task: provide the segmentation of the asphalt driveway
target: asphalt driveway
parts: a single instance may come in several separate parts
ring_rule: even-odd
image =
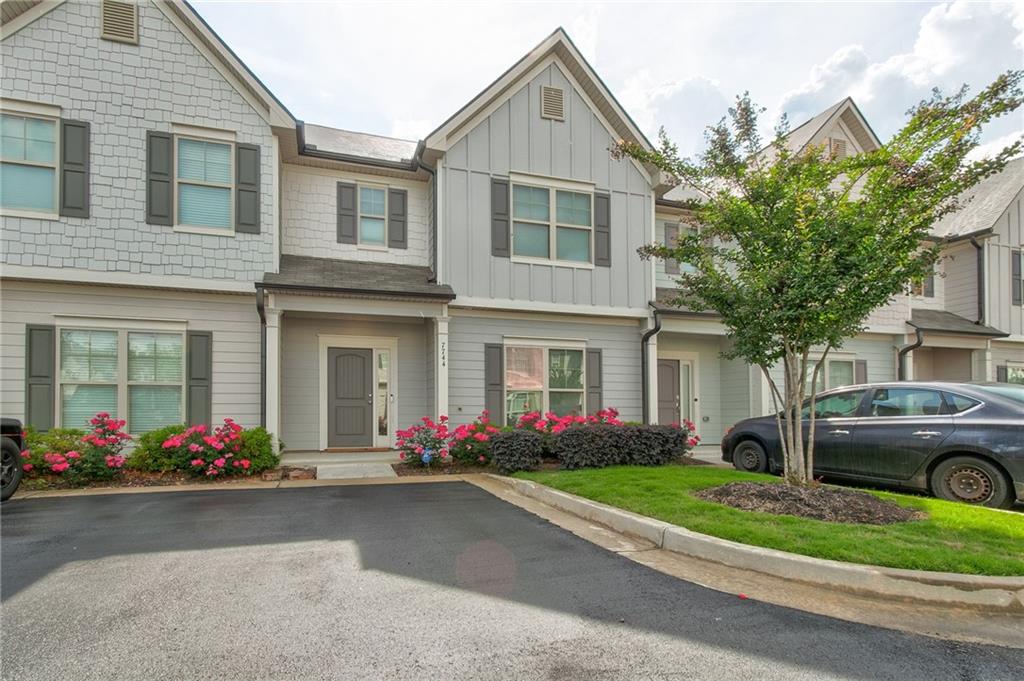
[[[606,551],[464,482],[428,484],[134,494],[15,500],[2,508],[2,675],[4,679],[506,679],[928,679],[1020,679],[1023,651],[944,642],[840,621],[726,595],[669,577]]]

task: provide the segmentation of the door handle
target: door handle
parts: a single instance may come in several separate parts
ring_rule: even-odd
[[[830,431],[830,434],[835,435],[848,435],[850,434],[848,430],[844,430],[838,429],[840,430],[834,430]]]
[[[934,436],[938,436],[942,434],[941,432],[937,431],[921,430],[913,433],[914,437],[915,436],[921,437],[926,439]]]

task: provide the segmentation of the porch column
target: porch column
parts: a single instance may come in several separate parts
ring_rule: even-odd
[[[648,382],[647,386],[648,420],[648,424],[657,424],[659,416],[658,413],[658,348],[657,344],[658,336],[656,335],[649,339],[647,347],[648,358]]]
[[[272,440],[276,452],[278,439],[280,436],[280,344],[281,310],[266,309],[266,336],[266,427],[267,431],[273,435]]]
[[[449,317],[445,316],[434,318],[434,368],[435,372],[434,381],[434,401],[436,416],[448,415],[449,407],[448,365],[449,341]]]
[[[972,352],[972,381],[990,381],[995,379],[992,358],[990,341],[985,349],[977,349]]]

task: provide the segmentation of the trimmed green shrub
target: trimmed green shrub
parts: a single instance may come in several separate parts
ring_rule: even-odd
[[[178,470],[187,470],[189,466],[189,458],[176,456],[176,450],[164,449],[163,444],[169,437],[185,432],[187,424],[175,424],[147,432],[137,437],[135,447],[128,457],[127,467],[138,470],[153,472],[164,472]]]
[[[544,436],[537,432],[526,430],[514,430],[507,432],[502,432],[492,435],[490,440],[492,461],[499,471],[504,474],[527,470],[536,470],[540,465],[544,442]]]
[[[662,465],[673,461],[684,455],[692,445],[689,431],[680,427],[644,425],[635,426],[597,424],[569,428],[553,436],[549,447],[565,469],[597,468],[615,465]]]
[[[260,473],[265,470],[276,468],[280,462],[280,456],[274,453],[271,434],[264,427],[254,427],[241,431],[241,446],[238,457],[250,460],[250,473]],[[278,449],[283,451],[283,445]]]

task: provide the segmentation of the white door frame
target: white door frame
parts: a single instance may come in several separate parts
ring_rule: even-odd
[[[695,425],[699,434],[701,427],[700,413],[701,409],[699,390],[699,353],[683,351],[663,350],[658,349],[657,359],[679,360],[679,384],[682,388],[682,363],[687,362],[690,367],[690,378],[691,420]],[[682,420],[682,414],[680,409],[680,417]]]
[[[373,447],[392,447],[395,440],[395,430],[398,419],[397,381],[398,373],[398,337],[351,336],[323,334],[318,334],[318,381],[320,386],[319,413],[319,448],[324,451],[328,446],[328,396],[327,362],[328,348],[372,349],[373,383],[374,398],[372,408]],[[387,350],[390,354],[388,377],[390,412],[388,420],[388,433],[385,437],[377,433],[377,402],[376,398],[378,361],[381,350]]]

